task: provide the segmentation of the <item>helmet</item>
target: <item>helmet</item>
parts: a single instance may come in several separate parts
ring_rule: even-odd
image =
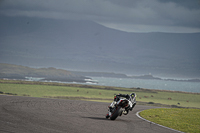
[[[136,94],[135,93],[131,93],[130,95],[132,98],[136,97]]]

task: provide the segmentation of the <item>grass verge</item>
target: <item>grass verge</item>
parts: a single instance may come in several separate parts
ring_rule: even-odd
[[[199,105],[200,98],[200,94],[198,93],[192,93],[180,92],[168,91],[154,90],[138,88],[124,88],[116,87],[100,86],[94,85],[72,84],[61,83],[41,82],[24,81],[14,80],[0,80],[0,93],[2,94],[6,94],[22,96],[40,97],[59,98],[68,99],[89,100],[103,102],[112,102],[114,93],[115,94],[121,93],[124,94],[129,94],[134,91],[137,95],[137,103],[139,104],[156,106],[167,107],[177,107],[196,108],[200,108],[200,103]]]
[[[193,133],[199,133],[200,131],[200,109],[192,109],[174,108],[157,108],[155,109],[151,109],[140,112],[140,116],[148,120],[161,125],[184,132]]]

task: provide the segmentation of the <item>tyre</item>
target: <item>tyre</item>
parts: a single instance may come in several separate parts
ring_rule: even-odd
[[[111,120],[115,120],[122,112],[122,111],[121,107],[119,107],[115,109],[110,117]]]

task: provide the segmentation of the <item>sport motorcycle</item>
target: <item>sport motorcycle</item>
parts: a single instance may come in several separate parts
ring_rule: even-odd
[[[107,119],[110,117],[111,120],[115,120],[117,117],[123,115],[121,114],[126,115],[127,115],[129,111],[129,110],[133,110],[131,109],[135,106],[131,105],[132,108],[130,108],[130,104],[131,104],[133,103],[127,99],[121,98],[120,96],[120,98],[117,102],[112,109],[110,107],[109,112],[106,116]]]

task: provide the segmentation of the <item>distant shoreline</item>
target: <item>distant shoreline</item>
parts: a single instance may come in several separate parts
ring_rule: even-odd
[[[159,77],[156,77],[150,74],[146,75],[134,76],[129,76],[125,74],[109,72],[90,72],[72,71],[68,71],[63,69],[59,69],[51,67],[47,68],[32,68],[18,65],[14,65],[10,64],[0,63],[0,78],[15,79],[23,80],[27,80],[27,77],[29,80],[38,81],[53,81],[67,82],[90,83],[97,83],[90,78],[91,77],[97,77],[116,78],[125,78],[136,79],[155,80],[171,81],[190,82],[200,82],[200,79],[163,79]]]
[[[93,77],[100,77],[115,78],[124,78],[139,79],[155,80],[173,81],[189,82],[200,82],[200,79],[195,78],[191,79],[175,79],[169,78],[165,79],[158,77],[156,77],[150,74],[148,75],[132,76],[128,76],[125,74],[116,73],[102,72],[85,72],[75,71],[71,71],[71,72],[82,76]]]

